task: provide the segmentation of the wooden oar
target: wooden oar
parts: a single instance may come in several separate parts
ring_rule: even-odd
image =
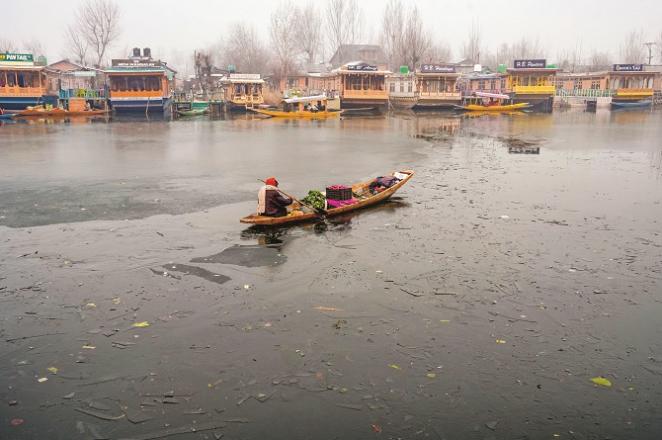
[[[303,206],[305,206],[312,210],[319,215],[323,217],[327,215],[327,211],[323,209],[317,208],[314,207],[301,201],[295,197],[285,192],[280,189],[278,189],[278,191],[287,197],[298,203]],[[266,185],[265,181],[261,179],[256,179],[259,181],[265,184]]]

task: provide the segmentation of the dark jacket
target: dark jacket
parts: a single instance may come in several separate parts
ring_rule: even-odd
[[[274,217],[285,216],[287,213],[286,206],[292,204],[292,199],[283,195],[277,190],[273,190],[267,189],[265,195],[265,211],[264,215],[269,216],[276,216]]]

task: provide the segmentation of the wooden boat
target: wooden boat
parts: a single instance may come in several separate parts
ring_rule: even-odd
[[[176,112],[181,116],[189,117],[190,116],[196,116],[203,115],[209,112],[207,108],[203,108],[197,109],[194,108],[190,110],[180,110]]]
[[[389,198],[411,179],[414,174],[412,170],[398,171],[390,174],[393,175],[397,173],[405,176],[400,181],[391,187],[373,195],[369,190],[369,185],[373,180],[362,182],[352,185],[352,191],[358,202],[354,204],[330,209],[326,211],[326,216],[331,217],[357,210],[385,201]],[[240,222],[249,224],[269,226],[289,224],[312,220],[320,218],[320,215],[304,207],[308,212],[300,210],[295,210],[291,212],[286,216],[280,217],[272,217],[253,214],[239,220]]]
[[[611,101],[611,108],[615,110],[618,109],[628,109],[649,108],[652,104],[652,100],[648,99],[647,100],[627,101]]]
[[[3,113],[1,114],[0,115],[0,120],[8,120],[12,119],[15,115],[12,113]]]
[[[457,106],[461,109],[467,111],[492,112],[504,112],[522,110],[532,106],[528,103],[515,103],[517,104],[497,105],[486,106],[484,105],[470,104],[463,106]]]
[[[467,99],[468,103],[464,105],[456,106],[457,109],[465,111],[493,112],[514,111],[523,110],[532,106],[528,103],[514,103],[509,95],[497,93],[479,92],[474,92],[473,96]]]
[[[252,108],[251,110],[257,113],[272,117],[291,118],[316,119],[324,119],[339,116],[341,111],[330,111],[328,108],[328,98],[324,95],[312,96],[288,98],[283,100],[282,109],[272,109]]]
[[[104,115],[110,112],[106,110],[93,110],[71,111],[59,108],[47,109],[43,108],[33,108],[24,110],[16,114],[17,117],[56,117],[79,116],[93,116]]]

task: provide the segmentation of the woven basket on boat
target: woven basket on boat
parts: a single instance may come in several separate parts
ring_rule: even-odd
[[[334,200],[348,200],[352,198],[352,191],[351,187],[347,187],[339,185],[334,185],[326,188],[326,198]]]

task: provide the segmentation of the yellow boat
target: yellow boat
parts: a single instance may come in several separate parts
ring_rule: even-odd
[[[486,105],[469,104],[464,106],[459,106],[464,110],[469,111],[492,112],[498,112],[520,110],[530,107],[530,103],[519,103],[515,104],[499,105],[484,106]]]
[[[521,110],[531,107],[530,103],[513,103],[509,95],[497,93],[479,92],[474,92],[474,96],[467,98],[469,102],[465,105],[457,106],[458,109],[466,111],[479,112],[505,112]],[[504,103],[510,101],[510,103]]]
[[[263,109],[257,108],[251,109],[257,113],[272,117],[289,118],[318,119],[325,119],[339,116],[341,111],[329,111],[327,99],[326,95],[317,95],[315,96],[287,98],[283,100],[282,109]]]

